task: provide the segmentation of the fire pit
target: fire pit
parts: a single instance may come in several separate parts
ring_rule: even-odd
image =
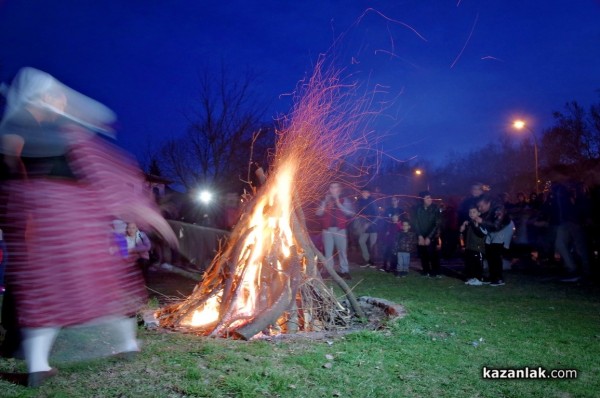
[[[323,56],[311,77],[299,85],[294,108],[289,117],[282,119],[283,128],[279,130],[273,165],[263,186],[257,190],[253,200],[247,207],[224,248],[220,250],[195,290],[185,301],[162,308],[156,314],[161,327],[192,330],[205,335],[249,339],[261,333],[291,333],[347,329],[354,318],[365,319],[364,311],[344,281],[327,265],[323,256],[315,247],[307,232],[302,206],[320,196],[333,177],[341,179],[340,167],[344,158],[368,143],[367,127],[364,123],[365,115],[373,115],[366,109],[373,101],[356,95],[356,85],[343,82],[338,73],[325,71]],[[346,294],[345,304],[340,302],[321,278],[318,266],[319,262]]]

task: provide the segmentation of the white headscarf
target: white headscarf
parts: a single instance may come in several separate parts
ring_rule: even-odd
[[[19,70],[10,87],[6,90],[6,105],[4,115],[0,127],[2,134],[13,134],[6,126],[10,124],[19,124],[19,117],[25,108],[36,108],[59,115],[91,131],[101,133],[112,136],[113,132],[109,125],[115,121],[115,115],[110,109],[98,102],[66,86],[47,73],[30,67],[26,67]],[[66,100],[66,109],[57,109],[43,100],[45,93],[54,97],[63,96]],[[46,156],[39,150],[44,146],[48,147],[49,152],[53,151],[52,146],[48,142],[48,137],[40,138],[39,144],[30,146],[36,149],[36,153],[23,153],[24,156]],[[36,140],[36,135],[26,137],[29,141]]]

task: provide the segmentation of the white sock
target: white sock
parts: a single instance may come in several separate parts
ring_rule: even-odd
[[[30,373],[50,370],[49,359],[50,352],[60,328],[55,328],[47,327],[45,328],[22,328],[23,338],[23,348],[29,374]]]
[[[117,336],[117,340],[116,353],[124,352],[139,351],[139,346],[137,341],[136,336],[137,327],[135,318],[118,318],[110,322],[113,324]]]

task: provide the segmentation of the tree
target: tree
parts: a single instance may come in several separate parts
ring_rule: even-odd
[[[194,116],[190,118],[190,125],[183,137],[170,139],[163,146],[157,155],[165,174],[189,190],[193,189],[202,184],[215,185],[229,189],[235,189],[244,184],[251,154],[255,160],[264,163],[268,149],[273,146],[274,138],[274,128],[261,123],[266,107],[262,106],[252,93],[251,86],[254,80],[250,72],[238,80],[230,75],[226,67],[222,65],[216,76],[207,67],[201,72],[197,107]]]
[[[503,136],[496,142],[492,142],[479,149],[474,150],[466,154],[455,153],[450,156],[445,164],[436,170],[432,179],[432,190],[438,194],[444,195],[467,194],[471,185],[476,182],[481,182],[491,187],[495,193],[508,192],[532,192],[534,188],[534,176],[535,170],[532,162],[533,146],[531,142],[525,141],[521,146],[507,136]]]
[[[542,139],[542,154],[545,162],[548,166],[563,165],[570,166],[583,165],[586,161],[600,159],[600,104],[591,106],[589,113],[580,105],[575,100],[565,105],[566,112],[552,112],[557,124],[544,132]]]
[[[156,176],[162,176],[162,172],[158,160],[155,157],[151,158],[150,163],[147,170],[148,174]]]

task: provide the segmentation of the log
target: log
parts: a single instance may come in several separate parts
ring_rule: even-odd
[[[235,334],[245,340],[248,340],[271,325],[275,324],[276,322],[290,307],[295,298],[300,283],[300,262],[295,246],[290,247],[291,253],[288,262],[284,268],[290,270],[290,274],[284,283],[280,292],[276,299],[271,306],[266,309],[256,316],[251,322],[235,331]]]
[[[287,283],[280,295],[273,305],[256,316],[253,321],[235,331],[234,334],[245,340],[248,340],[266,328],[270,325],[274,324],[284,311],[290,306],[291,287]]]
[[[295,298],[291,300],[291,304],[289,310],[289,314],[286,327],[286,333],[297,333],[299,329],[299,321],[298,312],[297,299]]]

